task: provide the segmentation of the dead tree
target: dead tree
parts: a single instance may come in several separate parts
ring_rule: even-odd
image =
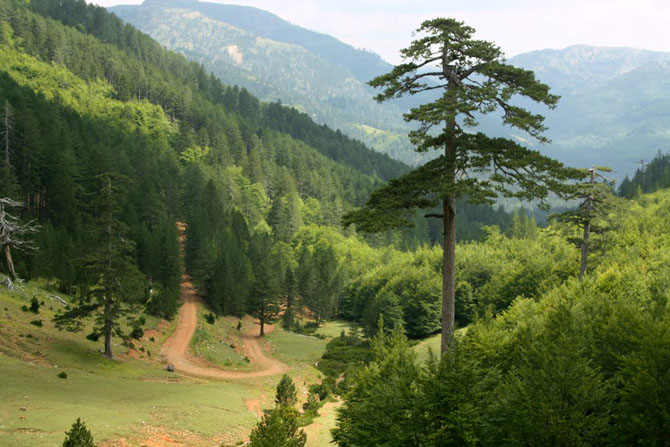
[[[7,208],[18,208],[24,205],[11,199],[7,198],[0,198],[0,246],[3,250],[9,275],[13,279],[17,278],[11,254],[11,249],[24,250],[33,248],[32,243],[25,237],[28,235],[37,231],[38,227],[32,221],[25,224],[22,224],[17,217],[12,215],[7,212]]]

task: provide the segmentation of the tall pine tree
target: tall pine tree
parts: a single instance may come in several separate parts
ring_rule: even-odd
[[[454,328],[455,292],[456,202],[460,197],[474,203],[492,203],[500,196],[524,199],[545,199],[550,191],[562,191],[562,182],[575,173],[563,167],[560,163],[505,138],[491,138],[481,133],[469,133],[464,130],[477,126],[477,116],[501,110],[503,123],[526,132],[540,142],[545,142],[543,117],[518,106],[514,99],[520,95],[553,108],[559,98],[549,93],[549,87],[537,81],[533,72],[506,64],[501,50],[491,42],[473,39],[474,29],[454,19],[437,18],[423,22],[417,31],[420,37],[400,52],[405,61],[390,72],[371,81],[370,85],[384,89],[375,99],[382,101],[432,90],[442,91],[436,100],[411,109],[405,116],[406,121],[417,121],[421,126],[409,135],[418,153],[437,149],[443,154],[374,192],[364,207],[346,214],[344,224],[356,223],[362,231],[377,232],[394,227],[411,226],[411,214],[418,208],[429,209],[440,204],[442,212],[430,215],[442,219],[444,232],[443,253],[442,353],[446,352]]]
[[[125,179],[110,173],[99,176],[100,188],[96,201],[96,215],[95,235],[91,242],[92,246],[84,261],[84,268],[89,279],[88,289],[77,305],[57,315],[54,319],[57,327],[77,331],[82,329],[82,319],[91,316],[95,318],[94,332],[104,337],[104,356],[112,358],[112,335],[124,337],[120,318],[135,314],[134,307],[141,303],[145,286],[144,278],[132,258],[134,245],[128,238],[128,228],[120,219],[121,208],[120,203],[121,196],[120,185]]]

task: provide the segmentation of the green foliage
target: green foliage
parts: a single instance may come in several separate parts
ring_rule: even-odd
[[[401,332],[397,330],[390,336],[383,337],[383,327],[373,343],[375,356],[375,361],[367,368],[362,370],[353,386],[346,396],[345,402],[338,411],[337,426],[332,432],[334,441],[340,446],[344,447],[381,445],[396,446],[418,445],[423,436],[418,432],[414,409],[416,401],[414,397],[415,383],[420,373],[420,368],[416,365],[415,358]]]
[[[85,424],[78,418],[76,422],[71,427],[70,431],[66,432],[66,437],[63,444],[63,447],[95,447],[95,444],[93,442],[93,438],[90,432],[87,428]]]
[[[251,432],[249,446],[252,447],[303,447],[306,442],[306,436],[304,432],[298,428],[297,416],[298,414],[297,410],[289,407],[279,406],[264,415],[263,419],[259,422],[256,428]]]
[[[587,446],[665,445],[670,425],[668,391],[669,302],[668,281],[670,270],[666,224],[670,211],[670,194],[660,193],[641,197],[638,203],[631,203],[619,226],[612,231],[612,244],[582,284],[573,277],[575,253],[552,229],[539,231],[534,239],[510,239],[494,232],[485,243],[466,244],[459,277],[471,284],[477,297],[499,288],[497,277],[509,286],[522,280],[518,277],[508,284],[504,267],[537,263],[542,256],[534,244],[555,255],[563,251],[570,256],[554,258],[536,270],[526,265],[524,276],[540,275],[526,284],[533,297],[517,297],[508,308],[494,317],[489,312],[456,334],[446,354],[439,360],[432,356],[422,368],[413,361],[385,376],[383,367],[407,355],[388,348],[389,335],[381,333],[373,342],[374,363],[355,380],[342,408],[335,435],[338,445],[393,445],[386,432],[375,429],[387,420],[363,417],[361,412],[389,414],[402,427],[405,445],[432,446],[566,445]],[[558,281],[555,273],[547,274],[558,260],[564,273]],[[387,396],[403,396],[388,402]]]
[[[29,311],[35,314],[39,314],[40,303],[39,302],[37,298],[33,296],[31,299],[31,304],[29,308],[28,307]]]
[[[354,380],[359,371],[363,369],[371,360],[371,355],[369,342],[360,338],[355,330],[347,334],[341,334],[341,336],[333,338],[326,346],[326,350],[318,364],[318,369],[325,374],[327,379],[336,385],[332,391],[342,395],[347,391]]]
[[[60,372],[57,376],[62,379],[67,379],[68,376],[66,372],[65,371],[61,371],[63,372]]]
[[[276,389],[276,394],[275,401],[278,407],[294,407],[297,402],[297,394],[296,387],[292,379],[288,375],[284,374],[281,379]]]

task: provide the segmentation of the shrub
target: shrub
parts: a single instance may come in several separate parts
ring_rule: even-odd
[[[135,327],[131,332],[129,336],[130,336],[130,338],[138,340],[144,335],[144,330],[140,327]]]
[[[96,342],[99,340],[100,336],[100,334],[95,332],[93,332],[89,334],[85,337],[89,340]]]
[[[38,327],[42,327],[43,325],[43,324],[42,320],[33,320],[29,323],[31,324]]]
[[[62,379],[67,379],[68,376],[67,373],[63,371],[64,372],[60,372],[57,376]]]
[[[209,313],[205,315],[206,322],[212,325],[214,324],[216,320],[216,316],[212,313]]]
[[[95,444],[93,442],[93,438],[90,432],[86,427],[84,423],[78,418],[76,422],[72,426],[71,430],[68,432],[66,432],[66,437],[63,444],[63,447],[95,447]]]
[[[40,304],[36,297],[33,296],[31,300],[31,304],[29,310],[33,313],[38,314],[39,312]]]

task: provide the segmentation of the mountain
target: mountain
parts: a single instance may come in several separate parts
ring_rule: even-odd
[[[560,50],[544,50],[527,53],[511,58],[510,63],[534,71],[538,78],[550,85],[553,91],[562,96],[558,106],[554,111],[544,111],[552,144],[539,148],[544,152],[574,166],[608,165],[615,169],[615,178],[622,179],[624,175],[634,172],[640,159],[651,160],[659,149],[667,149],[670,141],[670,54],[629,48],[612,48],[577,45]]]
[[[374,76],[388,71],[392,67],[372,53],[355,49],[331,37],[293,25],[270,13],[255,8],[199,2],[194,0],[148,0],[140,6],[117,6],[110,10],[167,46],[203,64],[226,82],[243,86],[264,100],[281,102],[304,111],[317,121],[342,129],[344,133],[409,164],[414,164],[426,159],[414,153],[405,136],[410,127],[401,119],[403,111],[422,98],[412,98],[401,102],[378,104],[371,100],[375,92],[364,83]],[[631,48],[613,48],[576,45],[564,49],[534,51],[509,58],[511,64],[532,70],[562,98],[556,110],[547,110],[531,104],[523,104],[545,115],[551,144],[539,145],[513,129],[501,128],[494,117],[483,117],[479,130],[503,136],[511,136],[567,164],[580,167],[606,164],[615,169],[614,177],[620,179],[634,171],[640,158],[648,160],[670,143],[670,85],[668,75],[670,54]]]
[[[118,6],[109,9],[121,18],[142,30],[169,48],[203,64],[225,83],[244,87],[264,101],[280,101],[307,113],[316,121],[336,128],[378,150],[405,161],[412,161],[413,157],[406,135],[409,128],[402,118],[402,113],[407,107],[408,101],[380,104],[373,100],[374,90],[366,84],[372,78],[393,68],[374,53],[354,48],[330,36],[305,29],[291,24],[274,15],[256,8],[200,2],[192,0],[148,0],[139,6]]]

